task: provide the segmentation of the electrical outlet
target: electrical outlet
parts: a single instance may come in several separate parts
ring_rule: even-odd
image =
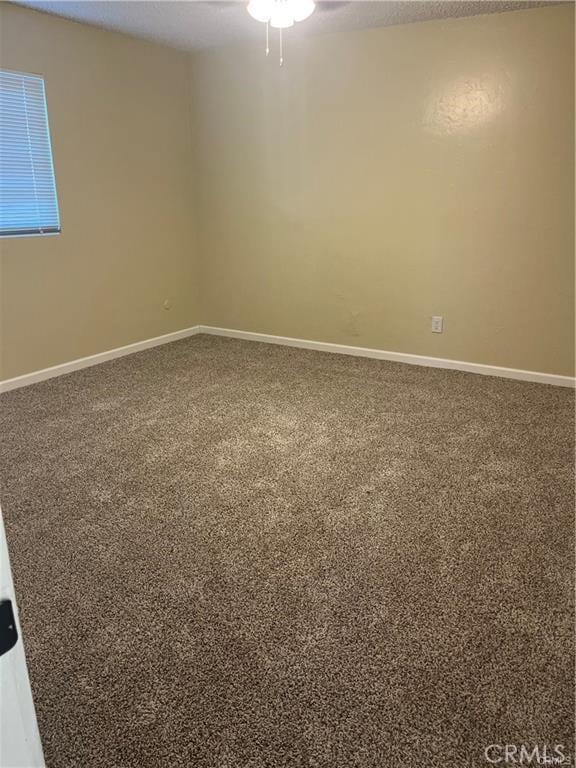
[[[436,333],[443,333],[443,316],[431,316],[431,332]]]

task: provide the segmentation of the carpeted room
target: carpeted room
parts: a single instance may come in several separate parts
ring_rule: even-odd
[[[138,3],[139,29],[125,3],[37,4],[47,9],[1,6],[1,71],[43,75],[61,231],[45,237],[2,237],[1,501],[20,627],[18,643],[0,657],[0,673],[29,677],[38,735],[33,766],[368,766],[482,766],[518,763],[521,747],[573,764],[574,271],[573,8],[567,4],[492,3],[489,14],[445,4],[349,3],[314,15],[284,31],[282,68],[274,28],[265,57],[265,28],[238,6]],[[13,703],[2,694],[0,735],[5,746]],[[163,24],[171,40],[144,39]],[[442,333],[432,332],[431,318],[439,316]],[[37,733],[28,713],[27,739]]]

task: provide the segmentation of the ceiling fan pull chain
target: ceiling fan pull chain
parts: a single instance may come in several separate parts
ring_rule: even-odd
[[[279,30],[279,43],[280,53],[279,66],[283,66],[284,61],[283,54],[283,31],[281,27]]]
[[[266,22],[266,56],[268,56],[270,51],[269,44],[269,22]]]

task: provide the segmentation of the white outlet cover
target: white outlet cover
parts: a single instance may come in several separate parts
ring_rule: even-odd
[[[434,333],[443,333],[443,316],[431,316],[431,331]]]

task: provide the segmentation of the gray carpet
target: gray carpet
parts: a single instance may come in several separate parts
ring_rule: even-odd
[[[486,744],[573,745],[573,497],[574,398],[567,389],[205,336],[197,336],[1,396],[2,499],[39,722],[49,768],[179,768],[486,768]]]

